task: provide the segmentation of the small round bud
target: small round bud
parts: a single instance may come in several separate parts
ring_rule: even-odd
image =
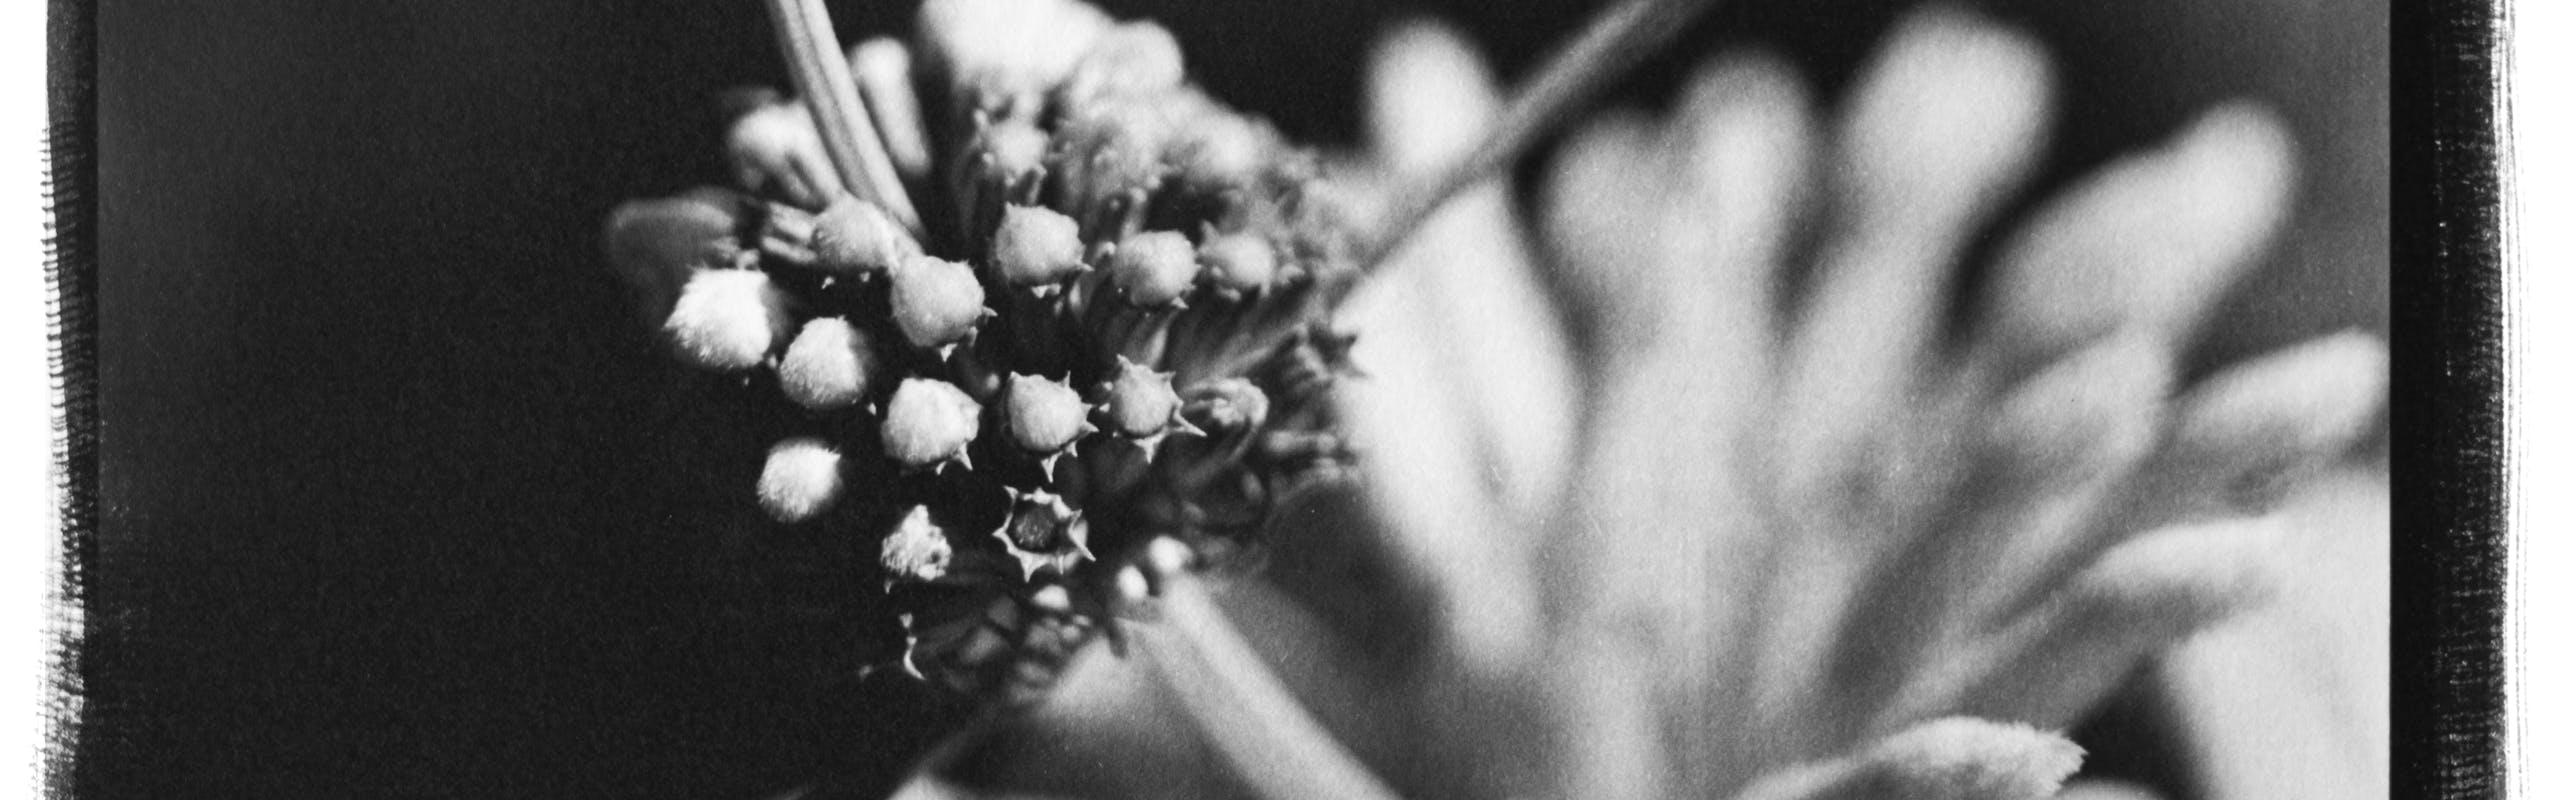
[[[783,295],[760,270],[718,269],[697,271],[686,284],[664,325],[679,357],[694,367],[719,372],[749,369],[761,363],[789,329]]]
[[[1087,419],[1091,408],[1074,389],[1064,383],[1039,376],[1015,374],[1011,377],[1005,392],[1005,429],[1010,439],[1024,450],[1037,454],[1056,452],[1070,445],[1092,429]]]
[[[880,563],[893,579],[920,582],[938,580],[947,573],[953,559],[953,548],[941,527],[934,524],[926,507],[920,505],[913,508],[883,542]]]
[[[891,273],[890,311],[892,319],[911,342],[920,347],[935,348],[958,343],[969,337],[986,314],[984,290],[967,264],[917,254],[901,261]]]
[[[1049,147],[1049,135],[1028,120],[1012,118],[991,121],[979,128],[970,145],[970,157],[981,172],[978,176],[981,180],[993,179],[1006,186],[1037,170],[1043,170]]]
[[[1103,31],[1074,70],[1062,92],[1071,114],[1080,111],[1084,104],[1103,97],[1153,94],[1180,87],[1186,75],[1179,43],[1169,31],[1150,20],[1117,24]]]
[[[1124,291],[1132,304],[1142,307],[1161,307],[1181,301],[1200,271],[1200,264],[1192,244],[1181,234],[1168,231],[1153,231],[1132,236],[1116,244],[1109,259],[1112,282]]]
[[[1111,203],[1141,203],[1161,186],[1166,167],[1165,158],[1181,126],[1180,111],[1168,98],[1104,99],[1059,128],[1052,162],[1060,209],[1091,224],[1098,213],[1133,217],[1132,224],[1145,218],[1144,209],[1136,204],[1113,212]],[[1105,226],[1101,239],[1121,235],[1116,226]]]
[[[831,274],[850,275],[887,270],[922,250],[909,233],[873,203],[845,195],[837,199],[813,220],[810,245],[816,267]]]
[[[1235,188],[1246,186],[1262,171],[1270,155],[1277,147],[1278,137],[1251,119],[1224,109],[1216,109],[1194,115],[1167,156],[1183,182],[1200,187]]]
[[[804,521],[830,508],[841,498],[846,485],[838,469],[841,458],[839,453],[819,440],[805,437],[783,441],[772,448],[758,483],[758,498],[763,509],[776,520],[787,523]]]
[[[912,378],[903,382],[892,397],[881,422],[882,447],[890,458],[909,468],[925,468],[955,461],[967,465],[966,449],[979,432],[980,405],[954,385],[934,379]]]
[[[1268,239],[1254,233],[1237,233],[1217,236],[1201,247],[1198,255],[1203,279],[1212,287],[1237,292],[1253,292],[1268,288],[1275,280],[1278,270],[1278,256]]]
[[[1171,425],[1181,402],[1173,387],[1170,374],[1155,371],[1124,358],[1120,360],[1120,373],[1105,389],[1106,399],[1102,409],[1108,422],[1117,432],[1132,438],[1145,438],[1165,432]]]
[[[1008,205],[992,243],[991,252],[996,270],[1007,285],[1020,288],[1050,286],[1063,282],[1091,269],[1081,258],[1083,249],[1075,222],[1063,214],[1045,207]]]
[[[787,349],[777,371],[783,393],[796,404],[812,410],[833,410],[848,407],[859,401],[870,386],[872,371],[879,361],[868,334],[853,327],[841,317],[811,319],[803,327]]]

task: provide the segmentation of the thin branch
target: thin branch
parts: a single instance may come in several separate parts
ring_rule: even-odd
[[[1714,0],[1619,0],[1548,62],[1504,108],[1464,159],[1418,175],[1402,176],[1382,193],[1387,199],[1384,210],[1365,232],[1365,267],[1371,271],[1387,263],[1433,213],[1465,189],[1508,170],[1526,150],[1563,125],[1571,114],[1580,112],[1626,72],[1666,45],[1714,4]],[[1335,278],[1315,288],[1319,295],[1296,312],[1300,324],[1266,326],[1258,338],[1234,347],[1202,375],[1227,375],[1268,355],[1311,321],[1336,308],[1360,281]]]
[[[1405,178],[1388,191],[1388,208],[1371,234],[1371,265],[1385,263],[1422,222],[1441,206],[1467,188],[1506,171],[1526,151],[1584,109],[1629,70],[1670,42],[1712,4],[1714,0],[1619,0],[1539,70],[1502,111],[1465,158],[1426,173]]]
[[[1136,646],[1145,651],[1174,692],[1175,699],[1198,724],[1241,779],[1265,800],[1392,800],[1396,796],[1326,732],[1263,665],[1196,579],[1175,573],[1160,580],[1162,624],[1134,628]]]
[[[810,108],[821,139],[846,186],[862,198],[876,204],[911,231],[921,235],[921,221],[902,184],[859,93],[823,0],[767,0],[767,6],[796,88]]]

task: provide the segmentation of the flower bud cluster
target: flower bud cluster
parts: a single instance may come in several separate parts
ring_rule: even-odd
[[[735,92],[731,155],[741,194],[711,214],[695,196],[636,202],[616,215],[611,249],[645,291],[674,291],[661,326],[676,360],[771,393],[799,422],[769,454],[755,492],[768,515],[797,530],[859,539],[865,562],[845,566],[885,585],[907,635],[906,670],[961,689],[1017,688],[1052,671],[1106,607],[1109,581],[1154,539],[1181,539],[1209,568],[1251,541],[1280,498],[1305,482],[1337,475],[1344,456],[1325,390],[1344,362],[1329,307],[1360,271],[1314,159],[1287,146],[1269,124],[1226,108],[1189,83],[1175,36],[1152,22],[1121,23],[1073,0],[927,0],[902,64],[923,114],[873,114],[897,151],[924,155],[924,169],[900,170],[924,220],[916,229],[836,181],[805,104],[766,90]],[[687,223],[675,233],[642,225],[654,219]]]

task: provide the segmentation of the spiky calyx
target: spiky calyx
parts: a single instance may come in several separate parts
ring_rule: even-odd
[[[980,405],[953,384],[933,379],[911,378],[901,384],[885,410],[880,429],[883,450],[893,460],[911,470],[940,469],[953,462],[968,467],[967,449],[980,432]]]
[[[1122,357],[1117,375],[1103,387],[1105,399],[1099,409],[1115,433],[1131,438],[1144,438],[1162,434],[1177,423],[1180,399],[1173,386],[1171,374],[1157,371]]]
[[[1007,519],[996,535],[1021,568],[1024,580],[1029,581],[1044,570],[1064,576],[1079,564],[1093,559],[1086,545],[1087,533],[1083,512],[1073,509],[1058,495],[1040,490],[1012,492],[1013,500]]]
[[[1005,431],[1012,442],[1029,453],[1043,456],[1067,450],[1080,438],[1097,430],[1088,419],[1092,407],[1067,383],[1035,375],[1016,374],[1009,377],[1005,391]]]
[[[899,263],[890,273],[890,318],[913,345],[928,349],[950,348],[971,337],[989,312],[985,307],[986,295],[968,265],[918,254]]]

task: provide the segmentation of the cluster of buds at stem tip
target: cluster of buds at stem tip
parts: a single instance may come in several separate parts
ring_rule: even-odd
[[[1255,544],[1262,525],[1292,492],[1345,474],[1329,389],[1346,362],[1331,312],[1368,259],[1321,162],[1284,141],[1269,123],[1228,108],[1190,83],[1174,33],[1151,22],[1121,22],[1075,0],[926,0],[913,39],[883,37],[857,43],[848,62],[858,93],[800,73],[813,26],[782,24],[798,84],[812,97],[752,88],[727,94],[732,186],[625,204],[608,225],[608,247],[678,362],[772,398],[798,426],[770,448],[755,494],[775,521],[877,543],[877,557],[843,567],[882,578],[906,634],[904,665],[947,686],[975,690],[1020,688],[1022,651],[1055,652],[1107,609],[1112,576],[1150,540],[1179,540],[1209,570]],[[851,169],[836,153],[874,154]],[[877,142],[840,142],[866,130]]]

